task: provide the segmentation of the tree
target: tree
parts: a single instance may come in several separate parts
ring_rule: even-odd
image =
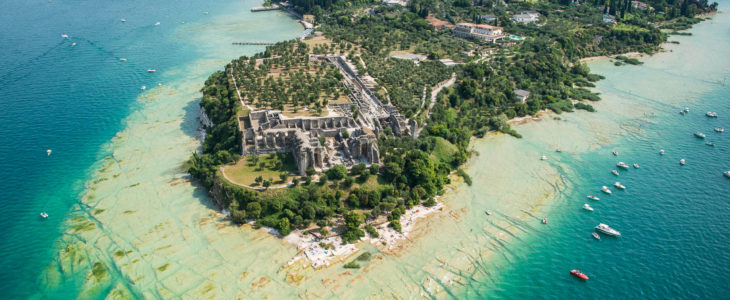
[[[311,177],[312,176],[316,173],[315,169],[312,167],[308,168],[307,168],[305,172],[307,176]]]
[[[326,173],[328,178],[335,180],[339,180],[343,178],[347,175],[347,169],[344,165],[340,164],[341,165],[336,165],[328,170],[327,171]]]
[[[287,172],[283,172],[279,174],[279,176],[282,182],[286,182],[288,178],[288,176],[289,176]]]
[[[283,237],[287,235],[291,232],[290,223],[288,218],[284,217],[279,221],[278,226],[279,231]]]
[[[346,243],[351,243],[359,239],[364,236],[364,232],[358,228],[362,222],[362,215],[354,212],[350,212],[344,215],[345,223],[345,231],[342,236],[343,241]]]
[[[248,218],[254,219],[258,219],[260,215],[262,210],[261,205],[257,202],[251,202],[247,204],[246,209],[247,214]]]
[[[353,175],[359,175],[363,173],[363,172],[367,170],[366,168],[367,168],[365,164],[361,162],[353,166],[352,166],[351,170]]]
[[[261,176],[257,176],[255,179],[255,183],[260,184],[263,182],[263,177]]]
[[[271,186],[271,181],[269,180],[264,180],[263,183],[263,187],[267,189]]]
[[[341,132],[342,137],[345,139],[349,138],[350,136],[349,132],[345,129],[344,128]]]
[[[373,175],[377,175],[379,172],[380,166],[377,164],[372,164],[370,167],[370,173]]]

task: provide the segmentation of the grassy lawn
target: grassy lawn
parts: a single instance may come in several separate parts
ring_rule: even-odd
[[[453,155],[458,151],[457,147],[445,139],[440,137],[436,137],[436,145],[432,153],[434,156],[436,158],[443,162],[451,162]]]
[[[258,186],[254,179],[260,175],[264,180],[273,179],[273,184],[283,184],[279,176],[283,172],[292,173],[296,173],[297,169],[293,157],[289,152],[285,154],[272,154],[260,156],[258,164],[254,164],[251,160],[251,156],[244,157],[235,164],[225,166],[223,171],[228,179],[235,183],[253,186]],[[276,168],[277,162],[281,161],[281,168]],[[263,168],[259,165],[264,164]]]

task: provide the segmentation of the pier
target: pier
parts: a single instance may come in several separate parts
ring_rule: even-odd
[[[251,12],[270,11],[275,10],[279,10],[280,8],[278,5],[274,4],[271,6],[265,6],[255,7],[251,8]]]
[[[232,45],[273,45],[276,43],[270,42],[232,42]]]

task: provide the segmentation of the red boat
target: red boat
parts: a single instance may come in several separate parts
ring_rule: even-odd
[[[590,278],[579,270],[575,269],[573,270],[571,270],[570,273],[572,275],[583,280],[587,280]]]

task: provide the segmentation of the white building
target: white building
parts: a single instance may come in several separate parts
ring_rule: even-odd
[[[515,89],[514,92],[516,96],[522,103],[526,103],[526,101],[529,97],[530,96],[530,92],[525,90],[519,89]]]
[[[504,37],[503,32],[502,33],[503,28],[501,27],[483,24],[463,23],[458,23],[453,30],[453,34],[458,37],[466,38],[471,37],[487,42],[493,42]]]
[[[487,14],[485,15],[480,15],[479,18],[484,22],[490,24],[498,19],[497,18],[494,14]]]
[[[540,14],[536,11],[524,11],[519,14],[513,15],[512,21],[516,22],[526,24],[534,23],[538,21],[540,17]]]

